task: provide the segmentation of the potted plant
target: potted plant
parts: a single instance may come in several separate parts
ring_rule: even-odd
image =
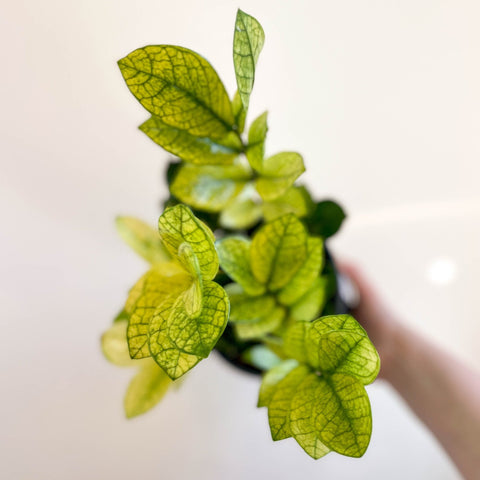
[[[119,235],[151,266],[130,290],[125,306],[101,339],[105,357],[117,365],[138,367],[125,396],[126,417],[143,414],[159,402],[172,384],[216,350],[237,367],[262,375],[258,406],[267,408],[272,438],[278,440],[293,436],[307,454],[317,459],[331,451],[354,457],[363,456],[371,436],[371,408],[364,386],[374,381],[380,366],[378,354],[363,328],[348,314],[337,293],[337,273],[324,241],[338,230],[345,216],[342,209],[332,201],[314,201],[305,186],[295,183],[305,170],[301,154],[283,151],[265,159],[264,148],[267,131],[267,112],[252,121],[247,131],[245,125],[255,74],[255,67],[264,42],[264,32],[257,20],[238,9],[234,28],[233,57],[238,90],[231,101],[214,68],[199,54],[180,46],[160,45],[139,48],[119,61],[120,70],[131,92],[152,116],[139,127],[147,136],[177,158],[166,169],[170,195],[158,222],[158,230],[139,220],[125,216],[117,219]]]

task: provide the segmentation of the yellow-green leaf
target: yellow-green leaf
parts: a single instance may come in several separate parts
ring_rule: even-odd
[[[298,366],[298,361],[291,359],[289,359],[272,368],[263,376],[259,394],[257,406],[260,407],[268,406],[271,400],[279,382],[296,367]]]
[[[180,246],[183,242],[189,243],[197,257],[201,272],[205,280],[210,280],[214,278],[218,270],[218,257],[214,245],[214,237],[210,229],[202,222],[194,216],[190,208],[180,204],[166,209],[159,219],[159,228],[160,236],[169,252],[176,257]]]
[[[153,358],[165,371],[173,379],[178,378],[191,368],[203,358],[207,357],[222,334],[228,320],[229,306],[228,298],[224,289],[214,282],[205,282],[203,290],[203,302],[202,309],[199,315],[191,318],[186,312],[180,299],[174,302],[168,300],[162,304],[155,313],[150,324],[149,333],[149,347]]]
[[[362,384],[356,378],[343,374],[335,374],[329,377],[312,374],[299,385],[291,403],[290,424],[293,435],[306,452],[316,458],[328,452],[328,448],[341,454],[353,457],[359,457],[363,455],[370,441],[372,423],[371,418],[371,409],[367,394]]]
[[[241,237],[228,237],[217,242],[216,245],[221,267],[230,278],[242,286],[242,287],[247,294],[252,296],[261,295],[265,292],[265,286],[254,277],[251,266],[250,257],[251,240]]]
[[[293,436],[306,453],[315,459],[319,459],[331,451],[322,441],[319,433],[315,427],[315,417],[318,413],[318,406],[321,401],[317,396],[321,394],[319,386],[319,379],[317,375],[313,373],[304,378],[304,379],[298,386],[291,403],[290,420],[290,427]]]
[[[129,350],[131,358],[138,359],[150,356],[147,334],[150,322],[158,306],[162,304],[169,296],[177,296],[190,287],[192,281],[191,277],[185,272],[170,276],[165,276],[159,268],[154,268],[144,275],[131,290],[126,305],[126,309],[130,316],[127,331],[127,337]]]
[[[305,338],[305,347],[308,358],[308,362],[312,367],[328,373],[344,373],[353,376],[365,384],[371,383],[377,377],[380,367],[380,360],[376,350],[365,331],[351,315],[335,315],[323,317],[309,324]]]
[[[166,262],[170,260],[170,256],[164,246],[161,240],[157,230],[146,223],[133,217],[123,216],[116,218],[116,224],[117,230],[122,239],[138,254],[151,264]]]
[[[234,326],[237,337],[242,340],[247,340],[260,339],[266,335],[275,331],[282,325],[286,313],[284,307],[277,306],[269,313],[255,320],[243,322],[237,322]]]
[[[270,201],[274,200],[285,193],[293,184],[298,177],[305,171],[305,169],[301,155],[295,152],[282,152],[264,160],[262,167],[260,171],[261,175],[256,181],[256,188],[261,197],[266,201]]]
[[[266,221],[268,222],[288,213],[293,213],[300,218],[308,216],[314,207],[314,204],[309,193],[306,188],[302,186],[298,187],[293,186],[286,191],[283,195],[270,202],[264,202],[263,207],[263,214]]]
[[[265,39],[264,32],[259,22],[254,18],[239,9],[236,17],[233,47],[233,55],[235,71],[239,94],[246,111],[248,108],[250,95],[253,87],[255,75],[255,67]]]
[[[239,155],[242,147],[236,134],[232,132],[228,134],[224,139],[215,140],[208,137],[201,137],[190,134],[188,131],[173,127],[164,123],[159,117],[153,116],[138,128],[152,140],[167,151],[181,158],[182,160],[196,164],[208,164],[212,165],[231,164],[235,158]],[[237,142],[237,148],[232,147]]]
[[[101,337],[101,343],[102,351],[106,359],[118,366],[131,366],[136,363],[130,358],[126,335],[127,327],[127,320],[122,320],[114,323]]]
[[[243,199],[241,200],[237,198],[223,209],[221,212],[219,222],[221,226],[228,229],[241,230],[250,228],[261,220],[262,216],[262,206],[250,199]]]
[[[171,193],[181,201],[201,210],[212,212],[218,212],[225,208],[243,189],[251,177],[250,172],[240,165],[219,166],[184,164],[177,173],[173,182],[170,186]]]
[[[278,294],[278,300],[285,305],[292,305],[308,292],[314,281],[318,277],[323,265],[323,242],[321,238],[313,237],[309,237],[307,243],[307,256],[303,264],[290,281]]]
[[[248,147],[246,151],[246,155],[251,167],[255,170],[259,172],[262,170],[264,155],[266,134],[268,130],[267,119],[268,112],[264,112],[251,123],[248,135]]]
[[[258,321],[263,317],[273,311],[276,306],[274,297],[270,295],[265,295],[252,297],[244,293],[237,292],[233,293],[231,288],[227,288],[227,292],[230,300],[231,308],[229,320],[234,323],[249,323]]]
[[[203,57],[192,51],[182,47],[167,45],[157,45],[137,49],[118,62],[122,74],[131,92],[150,113],[156,116],[167,125],[186,131],[191,135],[221,140],[232,128],[234,121],[230,100],[224,86],[213,68]]]
[[[238,89],[233,96],[232,103],[232,107],[233,113],[235,120],[235,124],[237,128],[238,133],[242,133],[244,131],[246,116],[246,111],[243,105]]]
[[[265,284],[273,291],[278,290],[288,284],[305,260],[307,252],[307,235],[303,225],[294,214],[288,214],[277,219],[261,228],[253,238],[250,253],[252,270],[255,277],[260,283]]]
[[[141,369],[131,381],[128,387],[124,401],[124,407],[127,418],[131,418],[146,412],[155,406],[163,397],[172,383],[172,381],[158,365],[152,359],[147,359],[142,362]]]
[[[293,319],[301,321],[310,321],[317,317],[323,309],[327,300],[328,279],[325,277],[317,277],[313,282],[307,292],[290,307],[290,315]]]
[[[304,365],[299,365],[288,373],[283,379],[279,381],[274,392],[269,401],[268,406],[268,419],[273,440],[281,440],[289,437],[293,434],[290,429],[290,416],[291,404],[298,387],[310,373],[308,367]]]

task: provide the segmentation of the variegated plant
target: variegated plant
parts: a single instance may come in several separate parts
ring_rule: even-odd
[[[116,365],[138,367],[124,400],[127,417],[142,414],[158,403],[173,383],[216,349],[238,366],[263,373],[258,406],[266,406],[273,440],[293,437],[311,457],[319,458],[331,451],[354,457],[363,455],[370,440],[372,420],[369,400],[364,386],[374,381],[379,371],[379,356],[362,327],[349,315],[335,311],[336,284],[335,271],[325,252],[324,240],[337,231],[345,215],[340,207],[330,200],[315,202],[305,187],[295,183],[305,169],[301,154],[285,151],[266,158],[264,146],[268,128],[266,112],[251,122],[247,136],[243,135],[256,65],[264,40],[264,32],[257,20],[239,10],[235,23],[233,57],[238,89],[232,100],[212,66],[198,54],[181,46],[161,45],[139,48],[118,62],[129,89],[152,116],[139,128],[178,160],[170,164],[167,176],[171,195],[158,222],[158,230],[137,219],[122,216],[116,223],[121,237],[151,265],[131,289],[123,309],[101,340],[105,357]]]

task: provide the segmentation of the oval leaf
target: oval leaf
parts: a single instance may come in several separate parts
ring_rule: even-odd
[[[242,286],[243,290],[249,295],[253,296],[265,293],[265,286],[258,282],[252,272],[250,261],[250,251],[251,243],[249,239],[238,237],[229,237],[216,242],[216,246],[220,262],[221,267],[230,278]]]
[[[239,9],[237,12],[233,45],[233,55],[235,71],[239,94],[246,111],[248,109],[250,94],[253,88],[255,73],[255,67],[265,39],[264,32],[259,22],[254,18]]]
[[[171,379],[164,372],[153,360],[148,359],[144,361],[140,370],[129,384],[124,401],[124,407],[127,418],[131,418],[141,414],[145,413],[155,406],[163,397],[172,383]]]
[[[210,280],[214,278],[218,270],[218,257],[214,245],[214,237],[211,231],[205,224],[195,217],[190,209],[184,205],[178,205],[166,209],[159,219],[159,229],[160,235],[166,247],[172,255],[177,256],[179,247],[183,242],[187,242],[192,247],[193,251],[197,257],[201,272],[206,280]]]
[[[144,258],[148,262],[152,264],[170,261],[171,258],[159,236],[158,231],[146,223],[134,217],[122,216],[116,218],[116,224],[117,230],[122,239],[138,254]]]
[[[261,228],[254,236],[250,252],[252,271],[258,281],[268,286],[270,290],[275,291],[287,285],[305,260],[307,251],[307,237],[305,229],[301,222],[292,214],[288,214],[277,219]]]
[[[223,145],[221,140],[215,140],[208,137],[201,137],[192,135],[185,130],[179,129],[166,124],[159,117],[153,116],[138,128],[147,135],[152,140],[167,151],[181,158],[182,160],[196,164],[208,164],[212,165],[223,164],[230,164],[239,154],[241,147],[241,143],[236,150],[233,146]],[[238,138],[233,134],[228,135],[233,135],[237,142]]]
[[[131,92],[150,113],[156,116],[167,125],[186,131],[192,135],[221,140],[232,128],[234,121],[231,104],[226,90],[214,69],[204,58],[192,51],[182,47],[167,45],[157,45],[137,49],[118,62],[122,74]]]

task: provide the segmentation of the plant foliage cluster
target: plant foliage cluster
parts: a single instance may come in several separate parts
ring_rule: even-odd
[[[257,61],[264,42],[264,32],[259,22],[239,9],[234,28],[233,58],[238,90],[231,101],[215,69],[202,56],[185,48],[168,45],[149,46],[135,50],[118,63],[129,90],[152,116],[139,127],[153,141],[180,159],[170,165],[167,176],[171,195],[155,229],[135,218],[118,217],[117,228],[123,239],[151,265],[130,291],[124,308],[101,339],[104,356],[116,365],[137,367],[138,371],[128,387],[124,405],[128,418],[144,413],[158,403],[174,382],[209,355],[214,348],[240,367],[264,373],[257,406],[266,406],[273,440],[293,437],[310,456],[317,459],[331,451],[354,457],[363,456],[371,435],[371,409],[364,386],[372,382],[379,371],[379,357],[368,336],[352,316],[335,312],[336,277],[323,245],[326,238],[336,233],[345,215],[334,201],[314,201],[306,188],[295,183],[305,169],[301,154],[288,151],[265,157],[265,141],[268,128],[266,112],[251,122],[246,135],[244,130]]]

